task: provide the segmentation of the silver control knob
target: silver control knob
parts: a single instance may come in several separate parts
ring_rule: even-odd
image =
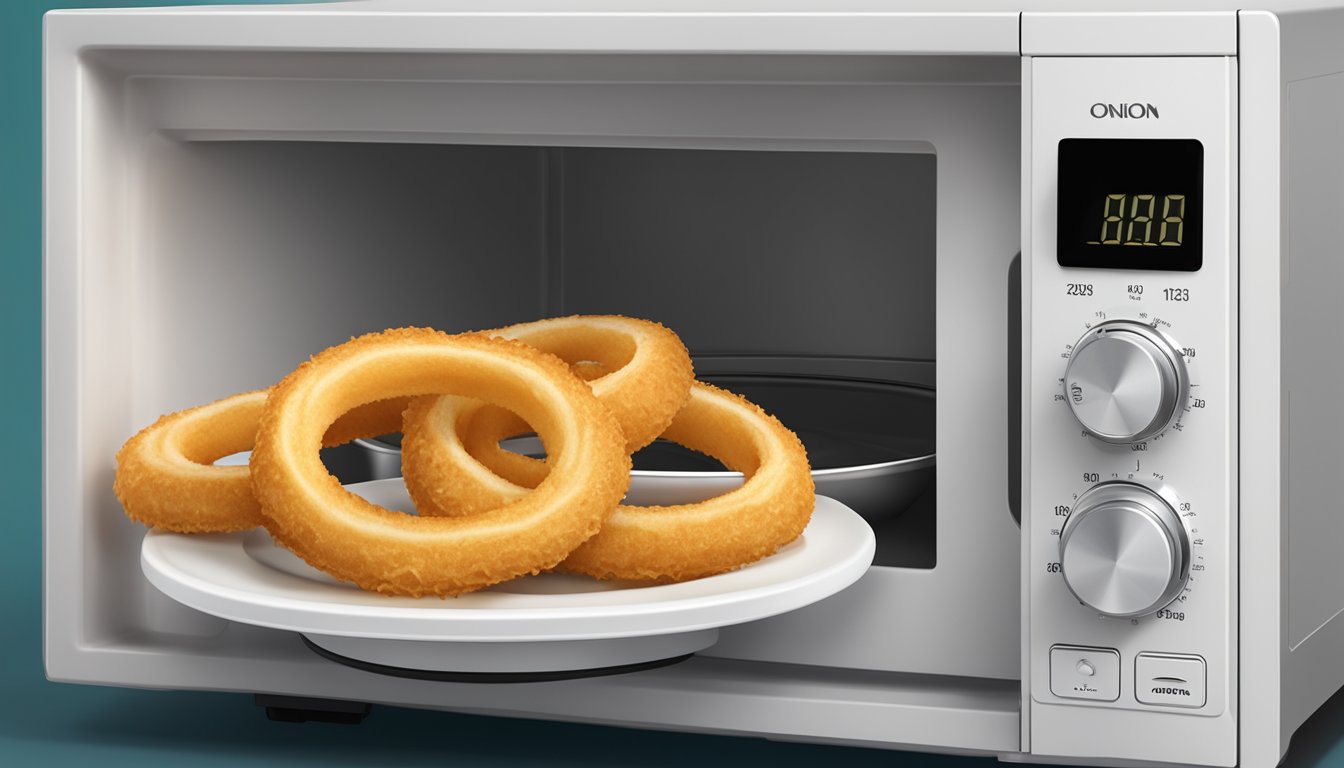
[[[1167,338],[1148,325],[1129,321],[1111,321],[1094,326],[1072,348],[1064,380],[1066,399],[1074,415],[1088,433],[1106,442],[1120,444],[1141,442],[1162,433],[1175,421],[1184,406],[1189,387],[1184,359]]]
[[[1143,486],[1123,481],[1097,485],[1078,498],[1060,533],[1060,567],[1066,585],[1079,600],[1107,616],[1135,617],[1153,613],[1170,603],[1184,587],[1189,576],[1190,546],[1185,527],[1171,505],[1155,492]]]

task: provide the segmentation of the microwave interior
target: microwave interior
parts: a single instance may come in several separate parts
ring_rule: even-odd
[[[1013,510],[1019,312],[1014,264],[1020,241],[1020,61],[1018,57],[296,53],[101,49],[82,54],[92,95],[86,114],[88,158],[79,187],[90,211],[79,264],[82,398],[78,437],[88,468],[69,524],[84,532],[86,572],[99,574],[81,610],[93,637],[185,638],[225,651],[224,622],[182,608],[148,585],[136,564],[144,528],[126,520],[111,490],[116,448],[159,415],[272,384],[314,353],[356,335],[396,326],[427,326],[454,333],[576,313],[617,313],[661,321],[686,341],[699,377],[755,399],[801,435],[815,468],[909,467],[852,506],[877,533],[876,561],[860,583],[805,611],[725,630],[712,651],[723,657],[1009,681],[1019,677],[1017,581],[982,575],[1017,572],[1021,536]],[[904,620],[954,603],[994,630],[949,638],[934,625]],[[348,451],[325,457],[341,480],[367,479],[370,462]],[[678,469],[697,457],[654,445],[647,467]],[[813,636],[827,626],[844,632],[844,640]]]
[[[877,563],[927,569],[936,565],[934,510],[936,156],[931,149],[881,152],[268,141],[164,141],[150,164],[143,223],[151,234],[146,275],[161,286],[145,312],[154,314],[151,348],[173,362],[136,391],[185,404],[269,385],[316,350],[365,332],[412,324],[462,332],[569,314],[621,314],[657,320],[678,332],[691,352],[700,377],[756,399],[801,434],[815,470],[929,459],[900,478],[892,498],[875,497],[859,510],[883,536]],[[722,470],[713,462],[659,443],[636,456],[636,468]],[[375,478],[360,471],[356,446],[328,451],[328,467],[348,482]]]

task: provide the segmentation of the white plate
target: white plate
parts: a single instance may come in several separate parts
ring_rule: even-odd
[[[732,572],[676,584],[649,586],[617,582],[601,582],[572,574],[546,574],[518,579],[453,599],[388,597],[333,580],[274,544],[262,530],[232,534],[187,535],[150,531],[142,542],[141,565],[148,580],[169,597],[203,612],[242,623],[300,632],[334,653],[392,666],[489,671],[548,668],[579,670],[598,658],[608,665],[635,663],[701,649],[714,641],[714,629],[792,611],[834,594],[856,581],[870,566],[876,546],[872,530],[858,514],[830,498],[819,497],[811,521],[800,538],[772,556]],[[392,509],[410,509],[402,480],[393,478],[348,487],[373,502]],[[609,641],[616,638],[644,638],[638,643],[585,643],[573,641]],[[358,638],[399,642],[376,644],[352,642]]]

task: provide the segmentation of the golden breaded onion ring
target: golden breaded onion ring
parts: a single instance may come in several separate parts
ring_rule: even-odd
[[[128,440],[117,453],[114,491],[129,518],[153,527],[181,533],[229,532],[249,529],[263,524],[260,507],[252,493],[248,466],[215,466],[214,461],[231,454],[251,450],[268,390],[255,390],[163,416]],[[323,436],[323,447],[338,445],[354,439],[399,431],[407,398],[396,398],[362,405],[339,418]]]
[[[455,595],[555,566],[597,530],[628,488],[630,463],[619,426],[586,385],[560,361],[520,343],[474,335],[452,336],[428,329],[396,329],[360,337],[317,354],[273,388],[260,421],[251,462],[252,486],[272,537],[313,566],[367,590],[404,595]],[[344,489],[320,462],[317,450],[321,437],[338,416],[359,405],[392,396],[416,396],[448,393],[492,402],[513,411],[533,425],[553,452],[547,478],[531,493],[484,514],[465,518],[419,517],[383,509]]]
[[[517,324],[482,333],[519,341],[563,359],[579,377],[590,382],[596,396],[612,412],[625,435],[627,453],[633,453],[658,438],[687,399],[694,374],[689,352],[676,333],[654,321],[614,315],[577,315]],[[471,454],[504,477],[526,477],[531,488],[545,476],[544,468],[498,446],[501,439],[530,431],[525,422],[505,409],[487,405],[472,419],[472,428],[462,435]],[[413,480],[412,498],[426,490]]]
[[[802,534],[816,502],[814,486],[804,448],[795,435],[758,406],[737,395],[701,382],[694,382],[689,399],[662,437],[711,456],[746,477],[741,487],[699,503],[670,506],[619,506],[607,519],[599,533],[572,552],[560,568],[596,577],[653,581],[679,581],[724,572],[767,556]],[[403,464],[406,474],[433,473],[445,487],[455,515],[472,515],[515,499],[529,498],[529,488],[500,477],[472,457],[459,435],[472,427],[473,403],[460,397],[415,398],[404,416],[405,434],[416,436],[409,446],[403,439]],[[422,506],[416,505],[422,516],[445,513],[435,504]],[[546,468],[548,462],[529,459]]]

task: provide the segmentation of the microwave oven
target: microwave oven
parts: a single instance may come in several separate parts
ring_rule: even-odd
[[[136,687],[241,691],[313,710],[368,703],[1076,764],[1277,765],[1299,725],[1344,683],[1344,522],[1332,481],[1344,462],[1337,292],[1344,279],[1337,228],[1344,197],[1344,7],[1272,0],[1261,11],[1192,0],[1144,12],[1100,3],[888,0],[387,2],[53,12],[45,18],[44,505],[45,662],[51,680]],[[412,324],[461,331],[574,312],[651,316],[682,333],[701,376],[799,385],[784,398],[862,458],[871,444],[923,440],[909,498],[854,502],[877,542],[871,566],[840,592],[781,615],[726,617],[689,658],[632,672],[494,685],[334,660],[283,624],[251,622],[161,592],[142,567],[144,529],[125,518],[111,489],[116,447],[156,415],[272,383],[313,351],[369,330]]]

